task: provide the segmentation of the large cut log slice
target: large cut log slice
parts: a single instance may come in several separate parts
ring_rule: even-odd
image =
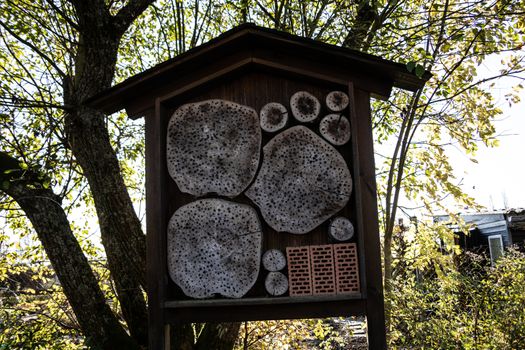
[[[259,207],[266,222],[276,231],[303,234],[309,232],[343,208],[350,198],[352,187],[352,179],[346,162],[337,150],[309,129],[303,126],[295,126],[279,134],[269,141],[263,149],[263,163],[255,181],[245,194]]]
[[[240,298],[248,292],[257,280],[260,266],[262,239],[261,226],[256,211],[248,205],[231,202],[219,199],[202,199],[183,206],[176,211],[170,220],[168,227],[168,267],[171,278],[182,290],[188,296],[194,298],[209,298],[217,294],[232,298]]]
[[[167,138],[167,164],[169,173],[176,183],[181,191],[197,196],[212,193],[233,198],[243,192],[253,179],[257,170],[259,160],[261,140],[261,133],[257,112],[249,107],[223,100],[208,100],[202,102],[186,104],[177,109],[169,122]]]

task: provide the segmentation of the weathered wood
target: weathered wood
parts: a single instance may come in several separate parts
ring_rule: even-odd
[[[185,85],[184,80],[200,72],[195,67],[208,68],[212,71],[218,71],[217,62],[226,57],[230,57],[237,52],[248,52],[254,63],[258,59],[269,63],[282,64],[289,71],[297,69],[307,72],[323,73],[327,76],[340,81],[354,81],[361,87],[382,98],[388,97],[392,85],[413,91],[421,87],[431,74],[425,73],[422,79],[407,70],[404,64],[393,63],[375,56],[309,39],[297,37],[290,34],[247,24],[236,28],[207,43],[174,58],[129,79],[90,100],[91,105],[108,113],[112,113],[123,108],[133,112],[132,116],[139,117],[142,111],[152,108],[155,96],[160,96],[169,91]],[[171,84],[164,84],[169,80]]]
[[[326,97],[326,104],[328,108],[332,111],[337,112],[343,111],[348,105],[349,101],[349,98],[347,94],[341,91],[331,91]]]
[[[329,114],[322,119],[319,126],[319,130],[321,135],[328,141],[333,145],[340,146],[346,144],[350,139],[351,135],[350,124],[348,120],[344,115],[340,114]]]
[[[167,145],[167,163],[169,172],[181,191],[196,196],[202,196],[210,193],[214,193],[221,196],[234,197],[240,194],[254,178],[259,162],[261,139],[261,132],[258,115],[254,109],[247,106],[220,99],[212,99],[195,103],[186,104],[176,109],[168,124]]]
[[[286,124],[288,120],[288,113],[286,107],[279,103],[274,102],[270,102],[262,107],[260,114],[260,125],[263,130],[267,132],[274,132],[278,131],[283,128]]]
[[[165,112],[161,104],[157,103],[154,113],[154,117],[147,117],[145,121],[145,140],[146,148],[145,152],[146,178],[146,218],[147,240],[146,245],[147,249],[148,317],[149,328],[148,337],[149,349],[165,349],[165,319],[162,304],[165,299],[167,285],[166,280],[167,276],[165,254],[165,229],[167,225],[166,206],[166,194],[165,190],[167,174],[166,169],[165,145],[166,129],[162,126]]]
[[[355,225],[355,236],[347,239],[357,244],[360,278],[357,289],[361,286],[361,293],[349,296],[334,296],[330,299],[307,299],[283,297],[261,297],[268,294],[265,288],[266,273],[261,273],[245,296],[240,299],[189,300],[180,287],[168,278],[167,265],[166,233],[168,218],[186,205],[196,200],[195,195],[216,196],[213,190],[185,194],[166,174],[166,158],[151,167],[151,171],[165,172],[162,176],[154,175],[157,184],[149,186],[158,197],[147,216],[155,215],[151,239],[156,250],[148,250],[156,269],[150,302],[156,309],[150,312],[155,333],[160,337],[163,324],[169,323],[212,321],[229,321],[317,317],[368,313],[370,325],[371,345],[381,348],[384,337],[381,333],[382,297],[375,189],[369,101],[371,94],[387,97],[393,84],[415,87],[423,84],[422,80],[406,72],[404,66],[348,51],[253,27],[246,27],[246,31],[231,32],[222,38],[151,70],[112,90],[115,101],[98,100],[98,106],[109,109],[124,105],[132,112],[147,110],[153,98],[157,98],[157,114],[149,140],[156,148],[149,157],[154,162],[165,156],[166,136],[169,116],[181,105],[219,98],[259,110],[269,103],[278,103],[290,108],[290,98],[296,91],[308,91],[315,99],[323,101],[313,118],[289,119],[287,124],[291,128],[274,137],[291,134],[297,129],[313,136],[303,143],[310,147],[319,140],[340,155],[349,178],[356,178],[356,190],[350,194],[348,183],[337,188],[318,186],[334,167],[324,163],[331,157],[322,156],[323,164],[316,164],[325,172],[320,173],[313,169],[301,169],[300,159],[308,158],[302,150],[282,159],[293,174],[288,182],[301,181],[301,177],[317,177],[308,191],[290,190],[288,201],[303,201],[311,196],[345,196],[344,201],[330,210],[297,210],[295,214],[317,216],[315,224],[302,227],[295,222],[286,227],[270,222],[262,222],[263,239],[262,250],[326,244],[330,241],[328,218],[335,215],[347,218]],[[338,129],[332,141],[337,146],[331,147],[319,137],[318,114],[326,115],[342,108],[341,115],[337,115],[337,125],[348,126],[348,132],[341,137]],[[251,204],[250,198],[256,199],[257,179],[245,194],[233,194],[235,202]],[[333,91],[346,91],[350,82],[348,107],[343,95],[335,102]],[[267,191],[270,196],[278,196],[286,192],[286,185]],[[271,145],[271,134],[262,133],[262,144]],[[265,159],[275,156],[281,146],[263,154]],[[304,235],[292,235],[278,231],[309,233]],[[260,163],[262,177],[265,165]],[[310,120],[306,126],[298,124]],[[261,210],[264,215],[272,210]],[[281,174],[281,183],[287,177]],[[334,122],[335,116],[326,120]],[[290,147],[300,147],[292,142]],[[332,185],[334,181],[324,179]]]
[[[170,220],[168,227],[168,263],[170,276],[187,296],[195,298],[209,298],[217,294],[232,298],[239,298],[245,295],[255,283],[259,274],[262,237],[261,226],[256,211],[250,206],[220,199],[211,198],[194,201],[178,209]]]
[[[280,271],[286,267],[286,258],[283,252],[277,249],[270,249],[265,252],[262,258],[262,262],[265,269],[269,271]]]
[[[354,95],[356,117],[356,141],[360,157],[366,161],[360,163],[360,173],[357,181],[361,190],[361,201],[360,209],[363,219],[363,249],[366,255],[365,271],[367,284],[366,289],[366,311],[368,323],[370,349],[387,349],[386,338],[381,261],[377,207],[377,202],[372,127],[369,92],[349,87],[349,93]]]
[[[291,96],[290,101],[290,105],[293,116],[300,122],[313,122],[318,116],[321,109],[321,105],[318,99],[307,91],[298,91]]]
[[[292,297],[270,298],[265,297],[253,298],[231,299],[220,299],[194,300],[181,300],[167,301],[163,304],[165,308],[186,308],[190,307],[201,308],[205,308],[211,306],[221,307],[222,306],[255,306],[291,304],[318,303],[323,303],[337,301],[344,301],[361,300],[362,298],[361,293],[354,293],[356,294],[333,295],[307,296]]]
[[[357,242],[359,263],[359,272],[361,288],[361,292],[365,299],[367,295],[367,277],[365,272],[366,258],[366,253],[364,248],[364,233],[363,228],[365,224],[364,221],[365,220],[362,208],[362,195],[363,189],[359,186],[355,185],[354,188],[355,217],[344,216],[350,219],[354,225],[354,229],[356,233],[355,238]],[[356,102],[354,94],[355,87],[353,82],[349,82],[347,87],[349,92],[349,104],[348,113],[351,126],[351,142],[345,146],[347,147],[351,146],[351,158],[359,160],[352,163],[352,168],[353,174],[361,174],[361,164],[370,161],[362,158],[357,140],[357,128],[358,120],[360,117],[357,113],[355,106]]]
[[[255,66],[252,71],[246,71],[241,74],[229,76],[223,84],[211,84],[202,86],[191,94],[178,95],[165,101],[173,110],[186,103],[218,98],[249,106],[259,111],[267,102],[277,102],[287,106],[291,95],[297,91],[309,91],[317,98],[321,100],[331,91],[344,88],[344,86],[323,83],[318,80],[299,78],[278,72],[259,71]],[[328,222],[324,223],[306,235],[298,235],[278,233],[263,222],[263,250],[274,248],[282,250],[289,246],[312,245],[326,244],[328,239]],[[168,212],[168,217],[172,215],[178,208],[195,200],[192,196],[180,192],[174,181],[168,178],[167,184]],[[260,274],[256,284],[243,299],[267,295],[264,285],[266,274]],[[188,299],[180,289],[168,277],[168,286],[167,290],[168,300],[183,300]],[[354,199],[352,194],[348,203],[339,214],[354,220]],[[336,148],[341,153],[347,164],[352,165],[352,148],[348,145]],[[235,198],[235,201],[253,205],[247,198],[242,195]],[[302,318],[310,317],[308,306],[301,311]],[[263,145],[271,139],[271,134],[263,133]],[[290,126],[297,125],[297,121],[291,117],[289,121]],[[318,130],[317,125],[313,125],[311,129],[314,133]],[[324,105],[321,112],[326,113],[330,112]],[[208,314],[208,310],[204,308],[201,312]],[[256,310],[244,310],[253,314]],[[172,111],[166,111],[167,116],[171,115]],[[294,315],[300,315],[297,310]],[[220,300],[213,299],[213,303]],[[170,314],[170,318],[176,316]],[[217,316],[209,315],[216,318]]]
[[[289,298],[290,302],[278,302],[282,300],[286,301],[288,297],[276,297],[272,298],[265,298],[265,301],[255,305],[243,305],[241,304],[237,306],[227,305],[218,306],[214,304],[210,304],[202,308],[194,306],[173,308],[173,312],[167,312],[167,322],[174,324],[189,322],[208,322],[221,321],[225,322],[240,321],[270,320],[316,318],[356,315],[363,315],[365,312],[365,300],[358,298],[321,301],[307,300],[297,300],[297,298]],[[246,299],[239,299],[240,302]]]
[[[272,271],[267,274],[265,281],[265,287],[268,293],[273,296],[280,296],[286,293],[288,289],[288,280],[286,276],[282,273],[277,271]]]
[[[337,241],[345,241],[349,240],[353,237],[354,233],[354,226],[348,218],[343,217],[339,216],[331,220],[329,227],[329,235]]]
[[[277,231],[304,234],[314,229],[344,207],[349,200],[352,188],[352,179],[347,164],[338,151],[323,140],[309,129],[303,126],[295,126],[279,134],[266,144],[263,149],[263,163],[254,183],[245,193],[260,209],[263,217],[268,225]]]

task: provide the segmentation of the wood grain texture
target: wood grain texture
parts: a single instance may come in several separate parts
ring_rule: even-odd
[[[356,182],[361,190],[360,195],[360,208],[362,220],[362,232],[363,244],[361,248],[366,256],[365,274],[366,278],[366,310],[369,334],[369,349],[387,349],[384,308],[384,299],[382,281],[381,257],[377,205],[377,192],[376,187],[372,128],[370,110],[370,93],[350,86],[349,91],[354,96],[356,119],[356,142],[360,158],[367,161],[360,162],[360,171]]]

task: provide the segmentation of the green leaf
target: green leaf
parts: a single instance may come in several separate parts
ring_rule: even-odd
[[[20,162],[19,165],[21,169],[26,170],[27,170],[28,166],[26,163]]]
[[[423,66],[419,64],[418,63],[415,67],[415,73],[417,77],[421,78],[425,72],[425,70]]]
[[[414,69],[416,65],[417,64],[413,61],[411,61],[406,64],[406,67],[409,72],[413,72]]]
[[[43,181],[42,185],[45,189],[49,189],[50,185],[50,183],[49,179],[45,179],[47,180]]]

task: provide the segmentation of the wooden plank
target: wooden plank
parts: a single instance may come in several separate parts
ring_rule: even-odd
[[[355,293],[353,294],[321,296],[284,297],[278,297],[272,298],[272,297],[228,299],[187,300],[173,300],[164,302],[164,308],[185,308],[190,307],[199,308],[204,307],[239,306],[262,305],[277,305],[286,304],[309,303],[352,300],[361,299],[361,293]]]
[[[146,158],[146,184],[147,256],[148,307],[149,319],[149,349],[164,349],[164,328],[165,320],[162,306],[165,298],[166,284],[165,252],[164,234],[166,222],[165,215],[165,208],[166,202],[164,189],[166,176],[165,153],[161,140],[165,131],[161,126],[161,119],[162,110],[160,104],[156,105],[154,116],[146,118]]]
[[[340,214],[349,217],[356,225],[356,237],[359,253],[362,294],[354,299],[347,297],[317,301],[286,298],[261,298],[265,293],[263,283],[266,273],[262,270],[256,286],[245,298],[237,300],[221,299],[206,301],[189,300],[169,278],[166,269],[166,224],[175,209],[196,199],[179,191],[174,181],[167,177],[165,163],[166,124],[172,109],[167,109],[158,102],[158,109],[156,126],[165,132],[156,134],[154,142],[158,145],[158,169],[164,169],[164,178],[159,180],[162,195],[167,196],[159,202],[163,223],[159,225],[161,238],[158,243],[161,257],[156,266],[161,270],[162,277],[167,284],[161,286],[167,293],[163,298],[170,301],[162,304],[164,308],[164,322],[187,322],[306,318],[333,316],[348,316],[366,312],[368,316],[371,343],[379,349],[386,343],[384,336],[384,317],[378,232],[374,169],[370,114],[370,93],[359,89],[354,89],[351,84],[348,88],[352,103],[349,114],[352,126],[352,142],[338,149],[347,161],[354,179],[354,190],[348,206]],[[178,96],[170,101],[170,106],[212,98],[221,98],[251,106],[258,110],[269,101],[287,104],[292,93],[298,90],[308,90],[322,100],[330,90],[347,88],[330,82],[321,85],[316,77],[297,79],[257,71],[239,76],[231,76],[217,84],[207,86],[194,95]],[[265,234],[263,249],[276,248],[283,250],[288,246],[327,244],[327,222],[307,235],[295,235],[276,232],[263,223]],[[263,145],[274,135],[264,134]],[[248,202],[246,198],[239,196],[235,201]],[[310,126],[317,133],[317,124]],[[292,118],[290,126],[297,125]]]
[[[381,257],[377,205],[377,194],[375,176],[375,171],[371,114],[370,107],[370,93],[359,89],[354,89],[350,86],[349,91],[353,96],[355,103],[355,110],[356,116],[355,121],[357,130],[356,135],[360,161],[359,175],[356,181],[361,190],[361,208],[363,220],[363,246],[366,257],[365,273],[366,279],[366,311],[368,327],[369,349],[386,349],[385,317],[384,312],[384,299],[382,283]]]
[[[342,77],[341,78],[341,74],[337,75],[330,75],[321,73],[317,70],[308,69],[298,66],[296,62],[292,62],[296,64],[286,64],[287,60],[283,60],[275,62],[268,59],[253,57],[252,60],[254,63],[263,67],[273,68],[277,72],[289,74],[293,74],[300,77],[314,79],[321,81],[325,84],[328,82],[336,84],[344,85],[347,80]]]
[[[246,321],[269,320],[296,319],[333,317],[342,316],[347,317],[353,315],[364,315],[366,307],[366,302],[360,298],[353,300],[343,300],[311,303],[313,302],[305,302],[282,304],[277,307],[269,307],[263,304],[257,305],[241,305],[237,307],[225,306],[212,306],[205,308],[196,308],[192,307],[184,308],[176,308],[176,314],[169,309],[166,310],[167,323],[174,324],[192,322],[225,322]]]
[[[170,94],[174,97],[191,90],[194,90],[201,85],[216,80],[237,70],[242,71],[243,67],[251,63],[251,56],[250,52],[238,51],[233,51],[225,54],[216,59],[208,60],[204,58],[190,62],[180,69],[173,70],[168,74],[150,81],[145,81],[140,88],[129,92],[129,96],[121,103],[126,109],[130,118],[135,119],[141,116],[142,112],[152,107],[156,98],[160,98],[162,104]]]
[[[352,163],[354,178],[354,189],[356,217],[354,225],[355,225],[355,232],[357,232],[357,237],[359,264],[359,271],[361,286],[361,290],[365,299],[367,296],[367,277],[365,272],[366,258],[366,248],[364,242],[364,228],[365,222],[362,205],[363,201],[362,196],[362,187],[361,187],[357,177],[361,173],[360,164],[367,161],[366,159],[362,158],[359,152],[358,137],[358,118],[356,108],[356,103],[354,92],[354,86],[351,81],[348,85],[349,107],[349,117],[351,128],[351,138],[350,142],[351,146],[352,157],[355,161]]]
[[[188,84],[186,84],[176,89],[170,89],[169,93],[166,94],[159,97],[159,99],[162,103],[175,98],[191,90],[195,90],[205,84],[212,82],[217,79],[222,78],[229,74],[245,67],[253,63],[253,59],[250,57],[242,59],[235,63],[227,65],[226,67],[221,69],[215,70],[212,74],[208,74],[203,77]]]
[[[368,67],[360,67],[360,69],[356,69],[357,65],[346,62],[340,62],[336,61],[332,58],[328,58],[321,54],[314,55],[310,52],[305,52],[289,47],[284,47],[280,50],[272,50],[270,46],[266,47],[262,45],[253,50],[254,62],[259,62],[269,67],[274,67],[283,71],[302,75],[306,77],[314,77],[322,81],[346,85],[348,81],[353,81],[356,86],[367,91],[373,91],[375,95],[382,99],[387,99],[391,92],[393,84],[392,80],[387,76],[375,70],[367,71]]]

